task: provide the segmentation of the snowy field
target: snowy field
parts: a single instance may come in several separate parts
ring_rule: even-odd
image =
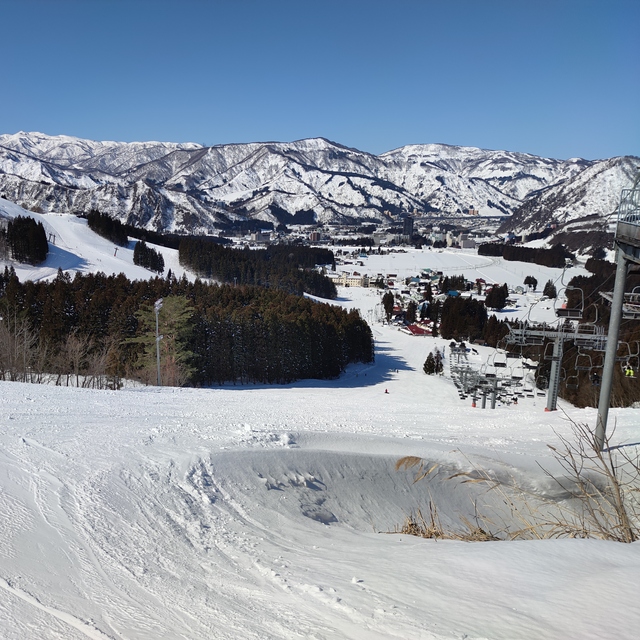
[[[429,540],[389,533],[419,507],[426,513],[431,499],[444,523],[454,525],[480,511],[499,520],[510,516],[501,496],[480,483],[464,483],[451,475],[483,469],[542,497],[555,497],[558,489],[540,467],[559,472],[548,446],[570,432],[569,419],[594,425],[595,409],[576,409],[561,402],[561,412],[545,413],[545,399],[537,396],[491,410],[472,407],[470,399],[461,400],[450,378],[425,376],[421,369],[428,352],[449,341],[411,336],[374,321],[379,315],[379,294],[373,290],[341,289],[339,304],[360,308],[371,321],[377,347],[375,364],[352,366],[338,381],[306,381],[279,387],[224,387],[208,389],[136,388],[113,392],[0,382],[0,637],[4,639],[249,639],[476,640],[637,638],[639,626],[640,546],[592,540],[551,540],[473,543]],[[54,275],[63,257],[68,269],[124,272],[136,279],[150,274],[131,265],[131,256],[88,232],[84,223],[68,216],[41,216],[61,240],[42,268],[18,275],[33,278]],[[397,253],[374,270],[397,273],[428,267],[517,285],[529,274],[543,282],[561,277],[559,270],[492,260],[454,251]],[[612,409],[609,424],[617,423],[613,444],[634,448],[640,441],[640,409]],[[409,454],[439,465],[430,478],[414,485],[412,471],[395,471],[396,460]],[[179,275],[176,256],[164,249],[166,265]],[[478,365],[491,350],[479,348]]]

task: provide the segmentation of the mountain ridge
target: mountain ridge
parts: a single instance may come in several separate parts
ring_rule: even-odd
[[[296,214],[321,224],[358,224],[362,222],[390,223],[395,215],[413,213],[462,218],[471,208],[483,216],[503,216],[505,229],[520,231],[592,215],[604,218],[614,213],[621,189],[629,185],[640,166],[640,158],[628,156],[592,161],[579,158],[564,160],[544,158],[526,153],[438,143],[411,144],[377,155],[345,146],[320,136],[289,142],[253,142],[206,146],[194,143],[92,141],[73,137],[20,132],[0,135],[0,196],[36,211],[83,214],[95,208],[129,224],[163,232],[208,233],[250,219],[276,224],[291,221]]]

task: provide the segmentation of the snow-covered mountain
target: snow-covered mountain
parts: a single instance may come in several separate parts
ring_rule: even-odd
[[[631,187],[635,177],[640,170],[640,158],[627,156],[609,159],[589,164],[571,178],[531,193],[508,221],[502,226],[507,230],[525,230],[529,227],[540,227],[549,222],[554,222],[560,225],[583,219],[595,219],[599,224],[606,223],[608,218],[616,212],[622,189]]]
[[[386,221],[388,214],[424,212],[458,217],[473,208],[485,216],[514,214],[513,229],[584,217],[585,213],[607,216],[614,211],[621,189],[629,185],[640,166],[640,158],[628,157],[597,161],[544,159],[529,154],[436,144],[411,145],[377,156],[318,138],[286,143],[250,143],[204,147],[197,144],[96,142],[69,137],[20,132],[13,135],[0,135],[0,195],[29,209],[44,212],[85,213],[95,208],[128,223],[155,230],[200,233],[240,220],[253,219],[285,223],[314,220],[320,223]]]

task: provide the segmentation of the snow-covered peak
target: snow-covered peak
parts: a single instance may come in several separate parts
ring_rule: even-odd
[[[473,208],[483,215],[508,216],[535,195],[555,185],[568,185],[588,169],[608,161],[591,162],[576,158],[566,161],[542,158],[530,154],[442,144],[411,144],[377,156],[318,137],[288,142],[243,143],[206,147],[191,143],[179,144],[159,142],[97,142],[70,137],[21,132],[0,137],[0,195],[31,209],[46,212],[86,212],[94,207],[134,224],[166,231],[202,232],[241,218],[257,218],[278,223],[299,212],[311,212],[319,222],[385,220],[388,213],[424,212],[458,216]],[[583,205],[601,216],[610,213],[598,209],[602,199]],[[600,172],[591,173],[597,181]]]

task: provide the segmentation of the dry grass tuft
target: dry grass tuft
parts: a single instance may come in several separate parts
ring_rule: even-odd
[[[470,541],[492,541],[501,539],[486,531],[481,527],[473,524],[463,517],[461,519],[465,527],[462,531],[447,530],[443,528],[439,519],[436,508],[430,500],[429,507],[429,519],[425,518],[420,509],[406,517],[404,522],[401,527],[397,527],[392,533],[411,535],[424,538],[432,539]]]
[[[427,469],[424,464],[425,462],[422,458],[414,456],[407,456],[397,460],[395,467],[396,471],[401,470],[409,470],[418,467],[413,480],[414,483],[424,479],[438,467],[438,463],[434,463],[431,467]]]
[[[429,513],[426,519],[419,509],[407,517],[403,525],[392,532],[428,538],[473,541],[561,538],[595,538],[629,543],[640,539],[640,456],[635,448],[610,447],[608,438],[601,452],[593,433],[586,424],[579,424],[571,421],[573,435],[571,439],[559,435],[560,446],[550,448],[565,474],[559,476],[542,469],[562,490],[562,497],[555,500],[541,495],[534,495],[524,489],[512,478],[506,481],[498,479],[485,470],[477,468],[448,476],[448,480],[464,478],[461,483],[486,483],[488,492],[495,493],[508,510],[510,520],[499,527],[474,505],[476,525],[461,516],[463,531],[443,527],[433,500],[429,500]],[[438,467],[437,463],[427,467],[424,459],[414,456],[408,456],[396,461],[396,471],[416,469],[413,482],[425,479]]]

